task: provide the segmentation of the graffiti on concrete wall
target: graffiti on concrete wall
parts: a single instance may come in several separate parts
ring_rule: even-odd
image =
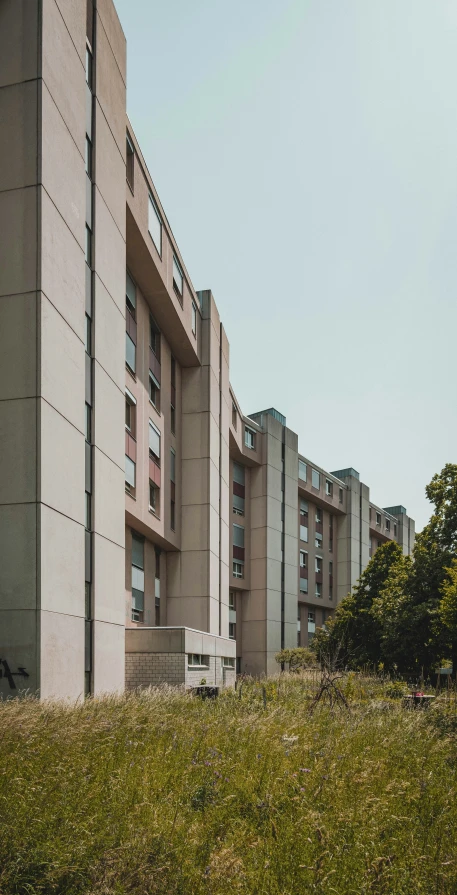
[[[18,666],[17,671],[12,671],[9,666],[9,664],[6,659],[0,659],[0,681],[3,677],[9,682],[10,689],[15,690],[17,689],[16,683],[14,679],[16,677],[22,677],[25,679],[29,677],[29,675],[24,666]]]

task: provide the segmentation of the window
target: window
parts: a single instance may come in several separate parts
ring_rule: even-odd
[[[92,89],[93,79],[93,59],[92,54],[86,45],[86,82],[91,90]]]
[[[188,668],[195,667],[199,668],[204,667],[209,667],[209,657],[199,654],[188,654]]]
[[[130,492],[134,491],[135,487],[136,464],[125,454],[125,485],[126,489]]]
[[[233,464],[233,481],[243,486],[245,485],[245,467],[235,462]]]
[[[148,223],[148,229],[154,244],[160,256],[162,253],[162,221],[153,197],[149,194]]]
[[[300,516],[307,516],[308,514],[308,502],[305,500],[301,498],[300,501]]]
[[[85,527],[88,532],[91,528],[91,495],[87,492],[85,492]]]
[[[326,495],[329,496],[333,496],[333,482],[329,481],[331,480],[326,479]]]
[[[135,412],[136,402],[131,394],[127,389],[125,396],[125,427],[134,438],[135,435]]]
[[[308,540],[308,527],[309,526],[300,524],[300,540],[306,542],[307,544]]]
[[[245,511],[245,498],[244,493],[245,483],[245,468],[234,461],[233,466],[233,480],[234,484],[233,491],[233,512],[239,515],[243,516]],[[235,493],[237,491],[242,491],[244,494]]]
[[[389,531],[390,531],[391,527],[391,523],[389,519],[386,518],[386,530]]]
[[[235,592],[233,591],[229,591],[229,609],[234,610],[236,605],[235,600]]]
[[[160,466],[160,452],[161,434],[159,429],[149,419],[149,452]]]
[[[372,555],[373,549],[373,540],[370,536],[369,541],[369,557],[373,556]]]
[[[300,567],[302,568],[306,568],[307,566],[307,553],[304,551],[300,551]]]
[[[320,548],[322,548],[322,543],[323,541],[322,534],[321,534],[317,532],[315,534],[315,547]]]
[[[377,548],[381,547],[381,541],[379,540],[376,541],[376,546]]]
[[[341,487],[339,490],[339,503],[343,503],[343,490]]]
[[[329,576],[331,577],[333,574],[333,561],[329,561]]]
[[[183,275],[182,270],[178,261],[175,255],[173,255],[173,287],[175,291],[182,299],[183,293]]]
[[[154,375],[149,370],[149,397],[150,401],[157,411],[160,413],[160,385]]]
[[[322,597],[322,584],[317,582],[315,584],[315,597],[320,598]]]
[[[90,405],[86,403],[85,406],[85,438],[86,442],[91,443],[91,409]]]
[[[197,309],[194,301],[192,301],[192,332],[195,336],[196,335],[197,329]]]
[[[176,361],[174,357],[172,355],[171,360],[171,385],[174,389],[176,385]]]
[[[155,515],[159,515],[160,503],[160,489],[149,479],[149,510],[152,511]]]
[[[232,622],[229,622],[229,639],[235,640],[236,638],[236,624]]]
[[[144,605],[144,540],[139,536],[132,532],[132,620],[139,622],[143,621]]]
[[[245,529],[241,526],[234,523],[233,526],[233,546],[244,548],[245,542]]]
[[[91,320],[90,318],[86,313],[85,318],[85,350],[88,355],[91,355]]]
[[[92,269],[92,233],[90,229],[86,224],[85,232],[86,236],[85,241],[85,259],[88,266]]]
[[[255,451],[255,432],[251,429],[245,426],[245,446]]]
[[[315,572],[319,574],[320,573],[322,572],[322,558],[320,557],[315,557]]]
[[[237,409],[235,404],[232,399],[232,425],[235,430],[237,429]]]
[[[233,493],[233,512],[237,515],[244,516],[245,508],[245,498]]]
[[[238,562],[240,561],[233,561],[233,577],[241,579],[244,578],[244,563]]]
[[[136,317],[136,286],[133,280],[128,271],[126,273],[126,306],[134,320]]]
[[[314,469],[312,469],[312,487],[318,490],[320,489],[320,473]]]
[[[397,523],[394,523],[394,536],[397,536]]]
[[[315,632],[315,612],[311,611],[308,611],[308,640],[310,641]]]
[[[381,515],[380,513],[376,513],[376,524],[377,526],[381,526]]]
[[[128,134],[126,136],[126,177],[127,181],[133,192],[134,184],[134,159],[135,155],[134,148],[133,144]]]
[[[150,347],[156,356],[160,362],[160,331],[151,314],[150,317]]]
[[[86,173],[91,180],[92,178],[92,142],[86,134],[85,153],[85,167]]]
[[[300,480],[306,481],[307,479],[307,464],[303,461],[299,459],[298,464],[298,476]]]
[[[332,600],[333,598],[333,585],[331,584],[329,584],[329,600]]]
[[[223,657],[222,660],[222,667],[225,668],[235,669],[235,658],[231,657]]]
[[[300,593],[308,593],[308,579],[306,578],[300,578]]]
[[[126,364],[129,369],[132,373],[135,373],[136,365],[136,348],[135,344],[130,337],[126,331]]]
[[[175,408],[173,404],[171,404],[170,407],[170,425],[171,433],[175,435],[176,427],[176,417]]]
[[[173,448],[171,448],[170,453],[170,476],[171,482],[175,482],[176,460],[176,456],[175,452]]]
[[[171,498],[170,505],[170,527],[174,532],[175,530],[175,501]]]
[[[322,511],[320,508],[316,508],[315,513],[315,519],[316,523],[321,524],[322,522]]]

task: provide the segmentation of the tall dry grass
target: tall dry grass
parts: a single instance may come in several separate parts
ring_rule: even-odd
[[[351,708],[332,712],[325,706],[308,711],[316,680],[288,675],[266,682],[266,710],[260,684],[245,682],[241,694],[228,692],[215,701],[205,701],[165,688],[115,699],[91,700],[75,707],[27,700],[0,704],[0,890],[3,895],[93,894],[100,895],[229,895],[277,895],[373,893],[380,895],[453,895],[457,890],[457,828],[455,708],[406,711],[399,700],[386,700],[382,684],[352,676],[342,681]]]

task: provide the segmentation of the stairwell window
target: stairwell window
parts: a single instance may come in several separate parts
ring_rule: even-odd
[[[245,425],[245,446],[250,449],[255,450],[255,432],[251,429]]]
[[[162,220],[154,200],[151,194],[149,194],[148,217],[148,230],[154,244],[160,256],[162,255]]]
[[[134,185],[134,156],[135,158],[134,146],[127,132],[126,139],[126,179],[133,193]]]
[[[173,255],[173,286],[174,290],[178,295],[182,304],[183,290],[183,273],[179,263],[175,255]]]
[[[194,336],[196,336],[197,330],[197,308],[195,304],[196,303],[192,301],[192,332]]]
[[[298,465],[298,478],[303,481],[307,481],[307,464],[299,458]]]

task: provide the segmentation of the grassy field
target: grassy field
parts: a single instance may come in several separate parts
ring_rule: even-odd
[[[325,705],[309,712],[316,680],[288,675],[267,681],[265,709],[260,684],[245,683],[241,693],[225,693],[216,701],[205,701],[168,689],[81,704],[73,708],[29,700],[0,703],[0,892],[4,895],[101,893],[120,895],[233,895],[277,895],[373,893],[377,895],[455,895],[457,888],[457,716],[454,704],[445,700],[426,711],[407,711],[398,700],[387,698],[383,682],[350,676],[341,682],[350,706],[332,712]]]

